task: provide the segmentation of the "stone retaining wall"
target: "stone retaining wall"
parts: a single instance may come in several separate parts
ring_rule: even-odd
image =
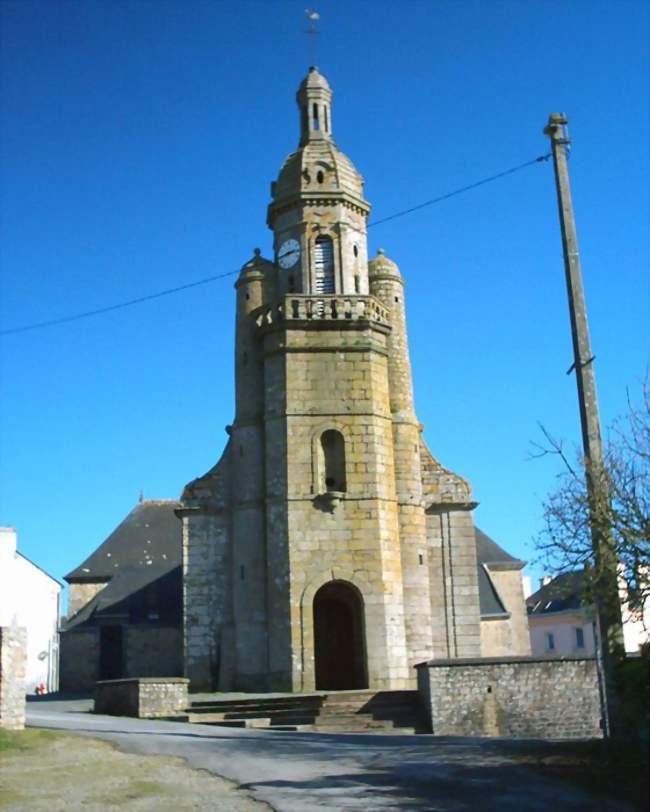
[[[189,680],[184,678],[143,678],[141,679],[123,679],[97,682],[95,695],[94,712],[98,714],[151,718],[173,716],[186,709],[188,705],[188,688]]]
[[[596,662],[594,658],[569,658],[504,657],[474,659],[436,660],[417,665],[419,693],[424,706],[428,709],[433,733],[439,735],[488,736],[559,738],[593,738],[602,736],[600,700]]]
[[[0,728],[9,729],[23,729],[25,725],[25,692],[27,636],[26,629],[19,627],[0,627]]]

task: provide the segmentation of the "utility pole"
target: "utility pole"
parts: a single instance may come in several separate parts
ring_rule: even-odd
[[[617,559],[608,518],[610,514],[610,497],[603,457],[594,368],[590,342],[568,171],[568,154],[570,143],[567,129],[568,119],[564,113],[552,113],[544,132],[551,139],[562,239],[574,354],[574,361],[570,371],[575,370],[580,414],[595,577],[595,595],[602,662],[605,708],[604,719],[606,736],[610,734],[612,726],[616,728],[617,707],[616,668],[624,657],[624,644],[617,576]]]

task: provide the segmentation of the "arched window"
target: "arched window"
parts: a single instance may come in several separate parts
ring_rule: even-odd
[[[326,294],[331,294],[335,292],[333,242],[331,238],[326,236],[316,238],[314,256],[315,280],[315,293]]]
[[[323,492],[346,492],[345,441],[343,436],[339,431],[331,429],[324,431],[320,438],[321,463],[321,486]]]

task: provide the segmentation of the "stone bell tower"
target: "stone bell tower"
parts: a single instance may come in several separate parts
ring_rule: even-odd
[[[398,689],[414,687],[414,664],[432,657],[435,642],[448,635],[450,582],[440,575],[437,550],[442,542],[427,537],[427,496],[423,491],[423,468],[437,488],[441,469],[422,444],[414,406],[404,307],[403,281],[397,266],[382,253],[368,263],[366,229],[369,210],[360,173],[334,143],[332,132],[332,92],[325,77],[312,67],[297,92],[301,139],[273,182],[267,221],[274,235],[274,261],[263,259],[258,251],[243,267],[237,284],[236,369],[236,414],[225,453],[215,468],[186,487],[179,512],[184,524],[185,640],[186,671],[196,687],[302,691],[363,688]],[[475,572],[463,634],[473,622],[468,645],[455,650],[459,656],[479,653],[475,552],[458,565]],[[464,510],[472,533],[468,487]]]

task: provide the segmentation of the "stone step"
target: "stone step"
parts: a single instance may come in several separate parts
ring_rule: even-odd
[[[225,699],[212,699],[196,701],[187,710],[186,717],[188,721],[218,726],[243,727],[277,730],[311,730],[317,732],[369,732],[402,733],[427,732],[416,691],[369,691],[365,690],[316,694],[293,694],[267,697],[261,696]]]
[[[312,703],[296,702],[290,703],[286,702],[280,703],[260,703],[252,702],[222,703],[217,702],[200,706],[192,705],[187,711],[194,713],[235,712],[260,711],[264,712],[289,710],[299,708],[316,713],[320,711],[321,705]]]
[[[344,715],[318,716],[314,724],[318,727],[323,726],[367,725],[379,727],[414,727],[418,725],[420,720],[412,715],[388,718],[381,718],[368,714],[355,714],[353,715]]]
[[[420,713],[420,706],[416,703],[404,702],[388,705],[376,705],[373,703],[367,703],[364,705],[356,705],[348,703],[331,705],[327,702],[320,710],[320,714],[341,713],[400,713],[405,710],[411,713]]]
[[[400,727],[396,728],[372,727],[341,727],[324,725],[313,728],[312,732],[328,734],[357,734],[380,735],[415,735],[421,731],[414,727]]]
[[[242,719],[236,719],[206,720],[202,717],[199,721],[195,723],[224,727],[254,729],[270,727],[272,719],[261,717]]]
[[[322,695],[328,703],[341,703],[373,700],[376,702],[400,702],[412,699],[417,699],[418,693],[416,690],[400,690],[390,691],[378,691],[336,692]]]
[[[273,716],[287,714],[294,716],[298,714],[306,716],[314,717],[318,716],[318,710],[312,710],[308,708],[281,708],[277,709],[269,708],[238,708],[222,710],[224,709],[202,708],[199,712],[191,708],[187,711],[190,716],[197,720],[204,718],[209,718],[215,721],[219,719],[253,719],[259,716]]]

